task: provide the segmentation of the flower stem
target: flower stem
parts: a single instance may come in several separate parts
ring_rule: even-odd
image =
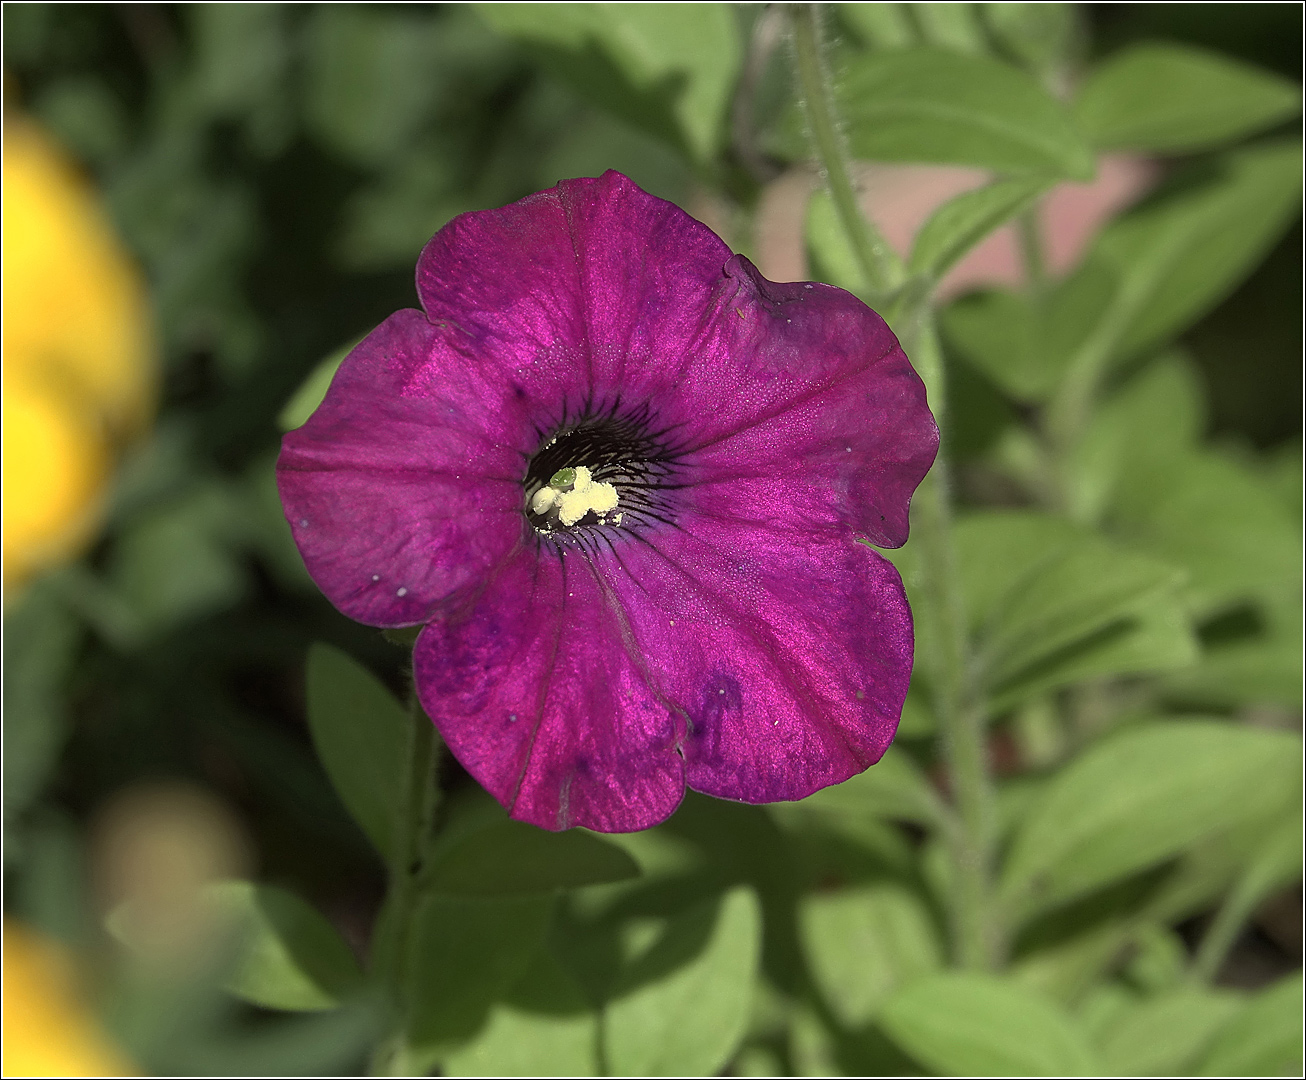
[[[952,918],[958,963],[970,969],[996,968],[1004,946],[991,888],[995,841],[995,798],[986,756],[983,706],[972,680],[964,608],[952,540],[950,494],[943,450],[913,499],[912,532],[924,579],[917,600],[930,649],[929,666],[956,815],[947,833],[953,863]],[[834,114],[830,83],[820,50],[819,25],[815,4],[791,5],[795,55],[813,143],[835,207],[871,291],[882,305],[905,282],[902,263],[862,214],[853,189]],[[926,386],[933,413],[941,422],[946,414],[945,373],[928,292],[906,288],[898,291],[888,315]]]
[[[951,525],[950,490],[947,461],[942,451],[913,499],[912,534],[922,573],[917,605],[929,648],[928,667],[932,677],[933,705],[941,730],[943,752],[957,818],[948,835],[954,877],[951,917],[957,959],[963,968],[992,969],[998,965],[1004,946],[993,898],[992,874],[996,833],[995,795],[986,754],[983,704],[970,673],[970,653]],[[928,301],[900,320],[906,349],[925,381],[936,417],[944,419],[946,385],[941,354]]]
[[[900,260],[874,226],[860,212],[841,136],[835,118],[830,81],[821,49],[819,18],[815,4],[793,4],[791,9],[795,58],[811,138],[835,208],[868,287],[871,304],[878,306],[902,281],[904,274]]]
[[[391,851],[388,894],[377,921],[372,965],[375,977],[388,993],[395,1019],[390,1034],[377,1046],[372,1059],[372,1075],[407,1075],[410,1071],[410,1051],[406,1037],[409,1001],[408,963],[419,902],[419,885],[424,853],[440,794],[436,779],[441,743],[414,693],[410,698],[408,740],[402,804]]]

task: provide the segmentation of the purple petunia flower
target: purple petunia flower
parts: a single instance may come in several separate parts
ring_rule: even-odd
[[[459,216],[428,242],[417,267],[422,308],[395,313],[347,356],[317,413],[284,439],[277,479],[287,516],[311,576],[345,615],[380,628],[425,624],[413,649],[417,694],[457,759],[517,818],[550,829],[640,830],[665,820],[689,788],[752,803],[798,799],[866,769],[891,743],[908,685],[914,644],[910,611],[895,567],[857,539],[893,548],[907,539],[909,498],[933,462],[939,438],[921,383],[885,322],[849,293],[817,283],[772,284],[698,221],[614,173],[573,180],[504,208]]]

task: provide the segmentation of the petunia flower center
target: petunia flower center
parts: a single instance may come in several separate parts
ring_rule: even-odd
[[[678,454],[663,432],[650,432],[648,409],[622,416],[614,409],[604,414],[587,416],[548,437],[530,459],[523,485],[526,517],[538,535],[561,541],[585,542],[595,534],[634,529],[674,521],[674,498],[667,493],[680,486],[676,481]]]
[[[594,482],[590,468],[583,466],[557,470],[547,486],[538,490],[531,500],[531,512],[538,516],[545,517],[555,510],[560,524],[567,527],[573,526],[590,514],[594,514],[600,523],[607,524],[607,515],[616,509],[619,499],[616,487],[612,483]],[[613,523],[618,525],[621,517],[617,513]]]

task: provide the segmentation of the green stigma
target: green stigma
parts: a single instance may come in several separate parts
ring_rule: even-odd
[[[574,485],[576,478],[576,469],[569,467],[565,467],[554,473],[549,482],[549,486],[555,490],[562,491],[569,489]]]

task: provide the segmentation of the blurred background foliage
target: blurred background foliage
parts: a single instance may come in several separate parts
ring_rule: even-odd
[[[887,63],[925,71],[914,46],[943,50],[947,68],[996,64],[1043,88],[1049,126],[1101,66],[1142,42],[1194,45],[1255,67],[1231,120],[1151,133],[1104,97],[1040,150],[1064,177],[1086,179],[1090,148],[1157,160],[1155,193],[1108,229],[1069,277],[971,289],[941,306],[951,404],[946,430],[963,516],[956,538],[987,685],[1004,829],[1041,807],[1008,852],[1006,902],[1020,911],[1009,990],[939,983],[948,869],[935,831],[938,793],[928,670],[914,683],[896,757],[871,771],[876,783],[763,813],[692,797],[669,825],[622,844],[648,879],[639,889],[578,889],[552,909],[537,898],[432,900],[431,925],[461,928],[423,945],[432,970],[415,1039],[448,1071],[592,1070],[593,1000],[604,1000],[611,1069],[764,1073],[1053,1071],[1276,1071],[1293,1065],[1290,1015],[1301,945],[1296,776],[1301,702],[1301,262],[1299,113],[1301,10],[1294,5],[916,5],[830,5],[831,65],[845,108],[878,107],[874,79]],[[386,884],[366,816],[319,763],[306,717],[305,658],[313,641],[335,645],[404,695],[406,652],[332,610],[307,578],[284,523],[272,476],[284,408],[315,368],[414,297],[413,266],[423,243],[451,217],[611,167],[694,213],[763,265],[778,183],[812,175],[778,10],[760,5],[5,5],[5,912],[84,957],[91,993],[126,1052],[151,1072],[289,1074],[362,1069],[380,1023],[356,970]],[[1101,405],[1053,477],[1036,437],[1066,335],[1110,310],[1110,275],[1147,261],[1150,220],[1183,233],[1111,361]],[[24,406],[22,324],[61,340],[38,346],[97,373],[57,407],[81,493],[59,517],[67,535],[21,559],[10,473],[54,499],[12,408]],[[48,274],[65,285],[62,304],[28,298],[30,255],[11,255],[26,140],[59,146],[30,182],[38,200],[88,177],[104,214],[128,255],[99,256],[90,223]],[[224,900],[265,920],[272,973],[233,975],[226,947],[194,948],[183,910],[211,881],[246,877],[284,888]],[[948,163],[1026,175],[1028,148],[945,136],[934,150],[851,117],[852,152],[871,161]],[[682,1059],[656,1057],[668,1032],[648,1026],[687,999],[728,1034]],[[921,1018],[942,1013],[1006,1031],[1033,1059],[959,1048]],[[814,208],[795,254],[828,280],[862,291]],[[752,973],[758,932],[764,976],[748,1001],[713,975],[721,965]],[[1180,755],[1147,724],[1201,713]],[[129,901],[161,913],[145,932],[102,923]],[[146,283],[154,330],[140,329],[135,269]],[[1076,835],[1077,792],[1104,816]],[[1282,734],[1287,742],[1221,741],[1245,729]],[[1091,829],[1119,838],[1120,855],[1103,855]],[[1072,1012],[1082,1032],[1044,1046]],[[914,588],[911,546],[895,558]],[[1188,826],[1155,827],[1177,805]],[[621,968],[632,948],[652,973]]]

